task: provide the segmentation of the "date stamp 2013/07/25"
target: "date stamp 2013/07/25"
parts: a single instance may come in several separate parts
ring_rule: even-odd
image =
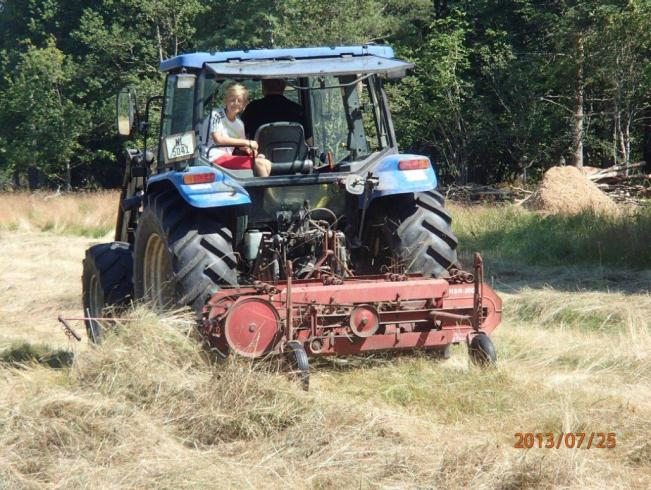
[[[616,447],[616,433],[612,432],[562,432],[557,434],[552,432],[544,433],[520,432],[515,433],[515,443],[513,447],[523,449],[539,448],[556,449],[564,448],[573,449],[612,449]]]

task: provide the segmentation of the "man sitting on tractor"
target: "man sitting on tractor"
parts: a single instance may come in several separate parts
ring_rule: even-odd
[[[282,122],[293,122],[302,124],[306,141],[309,141],[312,135],[310,126],[308,125],[304,110],[302,106],[290,100],[283,95],[287,83],[281,79],[263,79],[261,83],[262,87],[263,98],[255,100],[248,104],[241,116],[242,121],[244,122],[246,135],[250,138],[254,138],[259,127],[267,123]]]

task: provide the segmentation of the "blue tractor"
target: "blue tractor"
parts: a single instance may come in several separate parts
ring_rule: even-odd
[[[157,308],[191,306],[205,321],[207,304],[216,293],[255,286],[272,296],[275,285],[316,280],[334,285],[353,277],[421,277],[445,279],[447,285],[465,281],[457,263],[457,243],[431,161],[425,156],[399,153],[384,82],[401,78],[413,65],[396,59],[390,46],[356,46],[257,50],[183,54],[162,62],[160,68],[166,75],[164,95],[148,100],[144,113],[138,113],[132,88],[121,91],[117,99],[118,133],[127,138],[139,133],[145,148],[126,150],[126,166],[114,242],[89,248],[84,262],[83,299],[89,337],[99,340],[102,334],[99,318],[106,309],[135,299],[148,301]],[[250,169],[229,169],[211,162],[208,155],[216,146],[207,123],[213,110],[221,105],[224,88],[233,81],[246,85],[254,99],[265,79],[282,79],[287,87],[285,95],[303,108],[307,127],[282,119],[282,114],[269,114],[270,121],[255,134],[260,150],[272,161],[271,176],[257,178]],[[361,324],[387,324],[378,320],[390,307],[370,298],[356,325],[345,324],[345,328],[363,336]],[[152,135],[153,109],[156,98],[161,101],[159,131]],[[222,354],[229,350],[228,342],[222,341]],[[430,320],[434,327],[441,329],[441,321]]]

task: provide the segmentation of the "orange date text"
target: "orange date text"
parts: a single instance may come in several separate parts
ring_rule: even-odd
[[[543,433],[519,432],[515,434],[515,448],[524,449],[538,448],[557,449],[563,448],[574,449],[612,449],[616,447],[616,433],[612,432],[566,432],[556,433],[551,432]]]

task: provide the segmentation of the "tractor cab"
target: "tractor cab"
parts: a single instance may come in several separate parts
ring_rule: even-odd
[[[167,74],[163,99],[156,173],[173,168],[196,166],[215,166],[209,155],[216,146],[211,137],[211,114],[222,107],[225,88],[236,81],[246,87],[251,101],[263,98],[261,83],[269,79],[283,80],[285,87],[283,96],[301,107],[305,116],[305,124],[284,120],[283,114],[271,113],[259,117],[269,123],[246,137],[257,141],[261,151],[273,162],[271,174],[284,176],[357,171],[382,154],[398,152],[386,96],[382,87],[383,79],[403,76],[412,64],[394,59],[393,50],[385,45],[348,47],[283,49],[184,54],[162,62],[161,70]],[[252,171],[218,169],[238,180],[254,178]]]
[[[438,182],[430,161],[426,156],[399,154],[383,81],[402,78],[413,64],[396,59],[391,46],[361,46],[278,49],[183,54],[162,62],[160,68],[166,75],[160,106],[160,126],[156,135],[148,123],[156,118],[151,104],[156,98],[149,99],[143,116],[136,113],[133,90],[122,91],[118,97],[118,131],[128,137],[138,128],[144,143],[145,151],[129,150],[123,203],[119,212],[116,240],[137,243],[140,215],[153,206],[154,196],[173,195],[191,212],[216,219],[229,230],[231,252],[245,258],[234,267],[244,280],[267,277],[275,280],[286,276],[279,259],[260,256],[279,250],[284,259],[293,259],[303,278],[319,259],[315,248],[333,247],[332,236],[342,245],[331,249],[330,269],[345,275],[350,263],[359,271],[377,273],[423,247],[392,243],[394,231],[382,224],[389,218],[393,223],[404,221],[410,212],[431,215],[434,225],[417,224],[434,252],[409,263],[431,275],[446,275],[456,264],[456,241],[438,193],[426,207],[415,200],[418,193],[433,192]],[[214,150],[219,150],[212,128],[215,113],[224,109],[224,95],[235,84],[245,87],[251,101],[241,114],[247,137],[236,140],[255,141],[260,153],[272,162],[270,176],[254,176],[255,161],[251,155],[248,168],[229,168],[213,157]],[[272,94],[293,111],[274,109],[274,104],[256,105]],[[247,109],[264,107],[253,119],[257,124],[248,126]],[[281,90],[271,94],[269,87],[279,81]],[[327,243],[320,235],[325,228],[331,231]],[[409,231],[409,239],[424,240],[418,233]],[[148,152],[147,143],[157,139],[158,145]]]

